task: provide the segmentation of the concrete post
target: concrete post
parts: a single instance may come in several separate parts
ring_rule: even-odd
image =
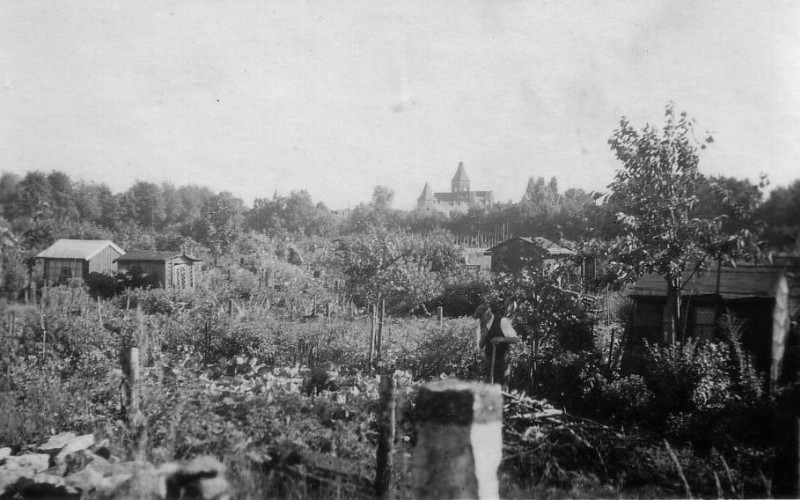
[[[449,381],[445,380],[431,383],[420,388],[417,405],[418,442],[412,454],[411,468],[413,485],[413,498],[426,499],[480,499],[499,498],[499,484],[497,474],[502,457],[502,394],[499,386],[472,382]]]

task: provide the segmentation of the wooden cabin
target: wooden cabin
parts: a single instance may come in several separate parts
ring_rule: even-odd
[[[730,311],[738,318],[746,321],[742,341],[743,347],[753,354],[756,368],[769,374],[770,388],[781,376],[783,360],[790,329],[791,303],[789,285],[785,271],[778,267],[723,267],[718,270],[691,277],[687,273],[684,277],[685,286],[681,293],[681,321],[686,331],[676,333],[676,338],[714,339],[719,333],[717,323],[720,314]],[[646,340],[653,345],[666,343],[666,282],[662,276],[652,274],[642,278],[634,285],[625,290],[625,294],[633,300],[633,313],[630,342],[635,346]]]
[[[187,290],[194,289],[197,285],[200,277],[202,260],[187,255],[181,252],[132,251],[116,259],[116,263],[120,269],[139,274],[146,274],[153,277],[153,281],[157,286],[170,289]]]
[[[526,268],[536,269],[545,272],[554,267],[558,262],[567,260],[576,254],[573,251],[542,237],[514,237],[486,250],[485,254],[491,256],[491,272],[517,273]]]
[[[104,272],[116,270],[115,259],[124,255],[125,251],[110,240],[59,239],[52,245],[37,255],[36,260],[42,264],[44,283],[57,284],[65,283],[72,278],[84,279],[92,272]]]

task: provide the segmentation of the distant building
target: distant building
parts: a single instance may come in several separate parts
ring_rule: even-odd
[[[181,290],[194,289],[199,281],[201,270],[200,259],[178,252],[132,251],[116,259],[117,264],[120,270],[126,270],[132,273],[145,273],[153,277],[153,281],[160,287]]]
[[[514,237],[486,250],[486,254],[491,256],[491,272],[519,273],[525,268],[547,271],[560,261],[563,261],[575,255],[573,251],[542,237]]]
[[[109,240],[94,240],[60,239],[36,256],[37,261],[42,262],[44,283],[58,284],[64,283],[73,278],[85,279],[90,273],[112,271],[116,269],[115,259],[125,254],[124,250]]]
[[[463,162],[460,162],[455,175],[451,181],[451,192],[433,192],[430,185],[426,182],[421,195],[417,201],[417,210],[425,212],[439,212],[447,214],[454,212],[465,213],[472,207],[483,207],[488,208],[493,205],[493,191],[471,191],[470,182],[466,174]]]

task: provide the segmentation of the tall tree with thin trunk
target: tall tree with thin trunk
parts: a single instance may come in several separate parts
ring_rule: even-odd
[[[755,236],[747,227],[728,232],[727,215],[704,216],[699,210],[698,186],[709,185],[699,169],[699,152],[714,140],[707,134],[699,140],[695,135],[694,122],[684,113],[676,114],[672,105],[667,105],[665,114],[666,122],[661,130],[649,124],[640,130],[634,128],[625,117],[609,140],[609,145],[622,165],[610,186],[609,204],[614,213],[621,233],[611,244],[612,266],[622,281],[633,281],[646,274],[655,272],[665,279],[667,290],[667,304],[665,312],[668,316],[664,339],[668,343],[676,342],[676,332],[680,332],[680,292],[690,277],[712,265],[754,248]],[[723,200],[733,201],[720,183],[713,186],[721,191]],[[739,210],[737,216],[744,217],[748,215]],[[744,205],[755,207],[756,202]]]

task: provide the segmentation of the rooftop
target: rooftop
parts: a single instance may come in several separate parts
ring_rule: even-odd
[[[118,262],[143,261],[164,261],[179,257],[183,257],[189,260],[196,261],[200,261],[201,259],[186,255],[179,251],[132,251],[114,260]]]
[[[38,258],[74,259],[89,260],[105,249],[110,246],[116,251],[121,254],[125,254],[124,250],[109,240],[92,240],[70,239],[59,239],[52,245],[37,255]]]
[[[486,251],[489,252],[500,246],[504,246],[515,240],[519,240],[529,244],[537,246],[547,251],[550,256],[567,256],[574,255],[573,251],[549,240],[549,239],[542,237],[515,237],[494,246]]]
[[[767,298],[774,297],[778,281],[782,274],[782,270],[774,267],[722,267],[718,275],[717,270],[707,271],[702,274],[693,276],[682,291],[682,295],[715,295],[717,291],[717,281],[719,277],[719,294],[726,299],[734,299],[760,297]],[[636,283],[627,287],[624,293],[629,296],[650,297],[661,297],[666,296],[666,283],[664,277],[656,274],[650,274],[643,277]],[[684,273],[684,283],[689,277],[689,273]]]

